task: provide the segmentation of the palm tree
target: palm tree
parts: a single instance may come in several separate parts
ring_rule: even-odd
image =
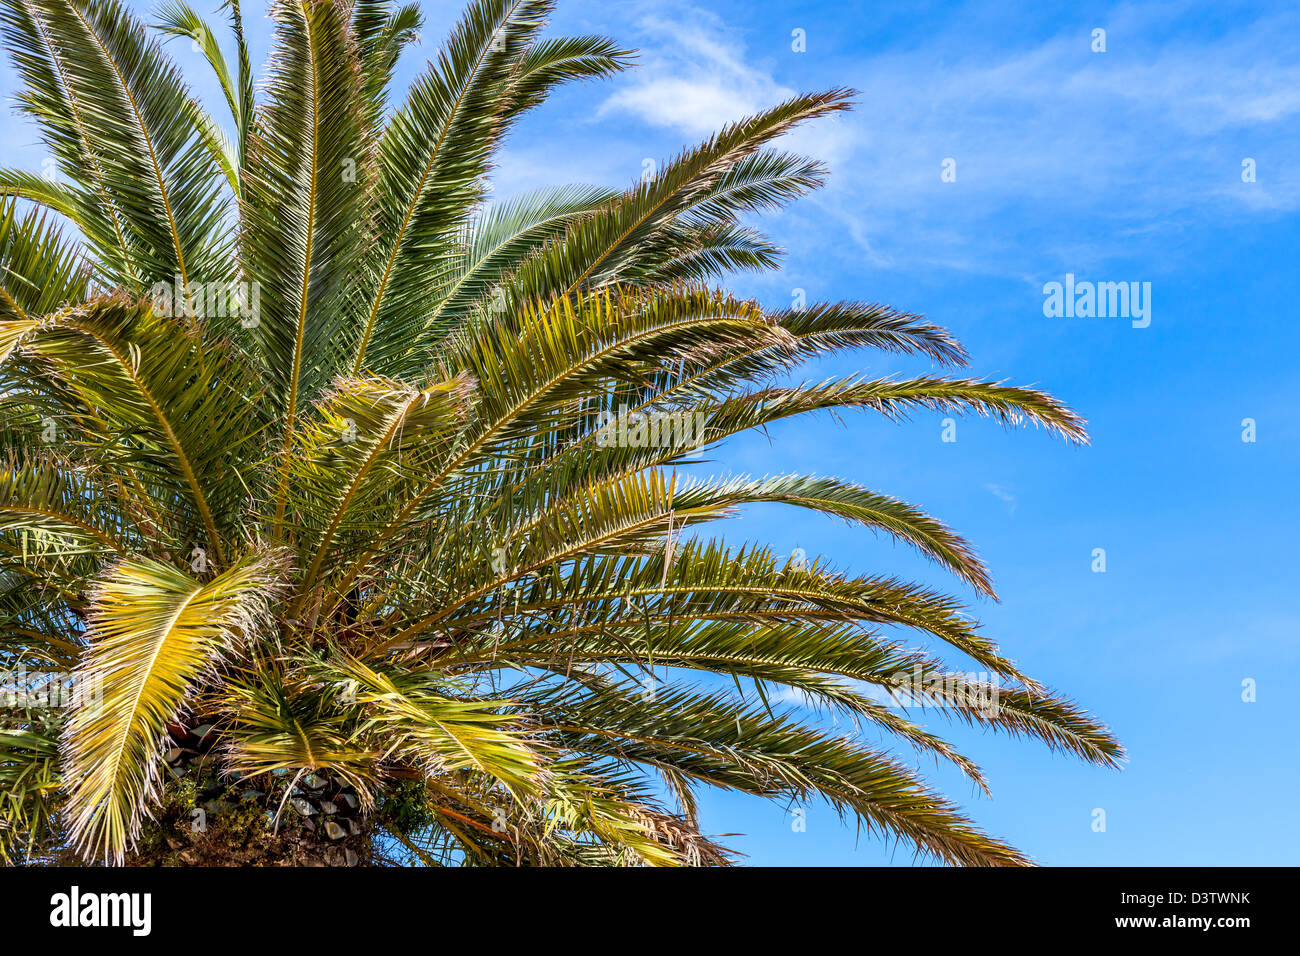
[[[0,664],[33,680],[66,680],[66,707],[9,696],[0,729],[0,854],[11,860],[216,863],[721,864],[735,855],[700,829],[694,794],[704,785],[791,802],[821,799],[882,837],[949,864],[1025,864],[1025,855],[977,828],[898,756],[833,729],[815,711],[832,711],[955,765],[983,788],[979,767],[885,699],[883,691],[959,722],[1035,738],[1103,766],[1123,757],[1104,725],[1024,675],[946,596],[890,576],[861,576],[706,536],[703,526],[758,501],[812,509],[898,538],[991,597],[988,573],[965,540],[911,505],[839,479],[805,476],[685,478],[678,471],[733,434],[814,410],[866,409],[896,420],[930,409],[1032,424],[1084,443],[1083,421],[1044,392],[948,375],[778,384],[810,356],[870,347],[960,368],[967,356],[949,333],[917,316],[854,301],[771,311],[710,284],[732,270],[775,267],[779,250],[741,219],[819,186],[824,167],[768,145],[796,124],[846,109],[846,90],[797,97],[728,127],[624,192],[568,186],[492,205],[486,195],[493,152],[517,120],[561,83],[617,73],[632,57],[604,37],[541,38],[550,0],[476,0],[396,108],[386,100],[396,61],[422,25],[418,9],[377,0],[276,0],[270,72],[256,94],[237,0],[224,4],[233,34],[233,68],[207,22],[180,0],[160,11],[158,32],[193,41],[217,75],[231,116],[220,123],[200,106],[159,44],[118,0],[2,0],[4,38],[24,88],[18,99],[56,161],[57,176],[0,170],[0,384],[6,451],[0,475]],[[816,705],[811,718],[770,704],[772,687]],[[946,647],[992,676],[964,676],[938,656]]]

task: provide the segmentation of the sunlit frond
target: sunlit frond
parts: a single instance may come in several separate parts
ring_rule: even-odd
[[[283,585],[284,559],[271,553],[253,553],[205,584],[168,565],[145,559],[127,559],[115,565],[95,587],[89,615],[91,646],[77,673],[84,693],[66,728],[63,743],[72,828],[78,844],[89,855],[120,861],[140,831],[141,816],[161,785],[161,752],[166,722],[174,718],[203,677],[223,656],[236,653],[240,644],[260,640],[269,624],[272,602]]]

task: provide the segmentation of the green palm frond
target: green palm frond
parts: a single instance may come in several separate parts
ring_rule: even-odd
[[[244,506],[247,483],[237,468],[238,456],[260,443],[257,400],[260,390],[255,371],[232,350],[204,345],[182,320],[157,315],[149,304],[109,297],[66,309],[39,323],[0,322],[0,346],[12,338],[16,348],[52,364],[82,404],[65,408],[67,420],[86,432],[88,444],[116,473],[128,473],[155,488],[150,498],[172,516],[168,529],[176,540],[201,546],[220,561]],[[130,435],[131,441],[113,440],[115,435]]]
[[[6,196],[26,200],[69,219],[84,231],[86,227],[86,217],[89,211],[85,205],[85,198],[75,185],[55,181],[54,177],[16,169],[0,169],[0,192]]]
[[[903,840],[952,863],[967,865],[1022,865],[1027,861],[1017,851],[978,830],[945,799],[919,785],[910,770],[887,756],[782,717],[770,715],[764,707],[741,707],[721,694],[699,694],[683,688],[660,687],[649,697],[639,685],[588,684],[582,697],[569,692],[547,703],[548,727],[569,748],[584,753],[607,756],[654,766],[666,765],[694,779],[720,787],[765,796],[824,800],[842,812],[851,812],[883,836]]]
[[[385,108],[385,96],[396,65],[404,48],[416,40],[424,19],[417,5],[410,3],[394,10],[389,0],[356,0],[353,5],[352,32],[359,49],[364,77],[363,86],[369,122],[377,125]]]
[[[881,577],[849,577],[815,564],[800,567],[794,560],[781,562],[768,549],[731,550],[715,542],[683,541],[669,556],[662,548],[648,554],[600,553],[596,548],[578,547],[595,553],[577,562],[563,575],[533,571],[517,585],[519,605],[512,613],[564,612],[563,620],[599,630],[612,609],[632,601],[639,615],[721,617],[756,622],[776,620],[846,620],[908,628],[952,646],[992,672],[1017,680],[1028,680],[964,614],[959,603],[939,593],[893,579]],[[501,610],[489,597],[500,583],[483,574],[477,587],[459,583],[466,595],[450,606],[444,595],[432,595],[440,607],[432,615],[405,624],[401,640],[414,640],[435,625],[442,631],[471,628],[476,621],[497,616]],[[516,577],[519,571],[508,566],[499,580]],[[551,644],[568,635],[551,627]],[[578,615],[585,611],[594,615],[589,625]],[[563,559],[572,556],[561,550],[556,556]]]
[[[21,724],[7,719],[0,722],[0,863],[11,865],[40,856],[38,848],[58,840],[58,814],[61,782],[59,777],[58,728],[50,721],[27,715]]]
[[[725,849],[701,834],[691,820],[669,813],[656,805],[636,775],[618,771],[616,766],[587,759],[571,759],[557,763],[540,816],[547,837],[567,837],[558,860],[543,856],[543,861],[552,864],[571,862],[583,865],[641,865],[664,866],[726,864],[731,858]],[[551,849],[543,844],[543,853]]]
[[[680,226],[665,230],[662,236],[642,247],[642,251],[653,248],[655,255],[647,267],[628,271],[641,282],[652,283],[704,282],[736,272],[765,270],[779,268],[782,260],[781,250],[756,230],[748,227],[720,223],[696,227]]]
[[[23,320],[42,317],[86,296],[89,284],[88,272],[78,251],[67,243],[42,214],[33,210],[20,218],[16,200],[0,197],[0,321]]]
[[[490,152],[501,136],[506,84],[518,58],[541,27],[551,0],[474,0],[430,67],[413,83],[406,101],[385,129],[379,149],[378,232],[382,239],[371,247],[370,277],[355,317],[359,329],[354,366],[388,374],[389,348],[400,348],[402,330],[425,309],[442,276],[451,268],[452,242],[480,198]]]
[[[934,378],[869,380],[855,377],[787,388],[774,387],[730,398],[716,405],[716,416],[708,421],[707,430],[718,429],[717,437],[767,424],[789,416],[827,409],[860,408],[877,412],[892,421],[904,421],[922,409],[957,415],[971,413],[994,420],[1008,427],[1029,423],[1079,444],[1088,442],[1084,421],[1055,397],[1034,389],[966,379]]]
[[[617,282],[623,273],[639,266],[639,251],[658,230],[675,222],[677,216],[691,212],[694,203],[706,199],[733,166],[756,154],[763,145],[801,123],[847,109],[848,91],[836,90],[795,98],[754,117],[730,125],[712,139],[669,162],[653,177],[634,186],[599,213],[570,228],[563,241],[525,263],[512,286],[511,306]]]
[[[224,134],[206,113],[199,112],[195,120],[220,147],[217,158],[234,194],[240,195],[240,182],[253,101],[246,49],[242,46],[242,32],[237,73],[234,79],[215,33],[209,24],[184,0],[171,0],[158,10],[155,28],[166,35],[190,39],[202,53],[217,77],[238,133],[238,141],[234,144],[225,143]]]
[[[100,144],[92,132],[88,111],[93,108],[74,84],[75,68],[40,12],[20,0],[0,5],[0,30],[25,88],[19,98],[28,114],[41,123],[44,143],[58,161],[60,169],[72,180],[69,184],[51,182],[48,168],[45,177],[7,169],[0,180],[5,191],[48,207],[72,220],[85,238],[109,282],[138,286],[143,279],[133,257],[143,254],[129,233],[125,217],[111,193],[105,165],[98,157]]]
[[[329,381],[338,356],[342,354],[348,283],[359,268],[365,248],[373,144],[362,118],[358,56],[348,37],[346,14],[339,4],[281,0],[271,10],[278,27],[265,99],[252,125],[249,166],[244,184],[246,235],[243,245],[244,270],[260,289],[260,314],[253,330],[272,395],[283,410],[284,452],[290,449],[300,412]],[[277,493],[276,522],[282,518],[285,487],[282,481]]]
[[[634,58],[635,53],[621,48],[609,38],[597,36],[544,39],[532,44],[518,60],[510,81],[510,97],[505,109],[505,117],[512,117],[539,105],[554,88],[565,82],[606,78],[627,68]]]
[[[612,197],[608,189],[568,187],[555,190],[542,190],[490,208],[471,223],[461,252],[447,277],[446,286],[437,294],[437,304],[429,313],[424,334],[435,340],[441,339],[473,313],[475,306],[486,302],[488,309],[498,311],[504,300],[504,286],[517,263],[561,235],[569,225],[596,211]]]
[[[111,242],[102,247],[110,266],[128,271],[139,293],[155,282],[215,281],[229,275],[229,241],[225,238],[221,197],[223,148],[181,79],[179,71],[146,35],[142,25],[116,0],[5,0],[4,31],[29,91],[22,106],[40,127],[64,174],[82,188],[86,206],[104,198],[110,207],[102,214],[114,219],[124,246],[115,249]],[[89,235],[109,240],[101,224],[88,216]]]
[[[95,507],[95,499],[104,493],[86,472],[77,470],[68,462],[35,459],[26,461],[14,461],[0,469],[0,534],[16,532],[31,536],[43,546],[53,546],[64,556],[87,550],[91,553],[104,553],[112,556],[125,554],[129,546],[123,539],[122,530],[103,523],[107,515]]]
[[[987,570],[975,555],[970,545],[940,522],[907,503],[835,479],[797,476],[782,476],[755,480],[735,479],[725,482],[696,482],[678,490],[674,498],[674,509],[686,512],[705,505],[712,508],[731,508],[750,503],[767,502],[785,503],[814,510],[887,533],[913,546],[987,595],[995,597]]]

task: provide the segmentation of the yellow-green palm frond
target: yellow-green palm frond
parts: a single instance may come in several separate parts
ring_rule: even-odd
[[[307,681],[298,673],[286,675],[273,667],[260,666],[249,670],[226,684],[218,700],[221,709],[231,720],[221,732],[227,771],[245,777],[327,770],[348,782],[367,805],[372,803],[381,752],[358,739],[357,724],[350,713],[351,706],[340,706],[340,689],[321,686],[318,681]]]
[[[304,575],[302,593],[307,595],[333,549],[349,553],[358,543],[365,545],[374,531],[383,529],[394,505],[402,503],[451,452],[453,442],[471,415],[475,390],[472,380],[465,375],[420,389],[389,380],[338,379],[318,405],[310,424],[300,432],[290,462],[290,520],[304,546],[313,550]]]
[[[542,857],[549,864],[683,866],[715,865],[730,862],[730,853],[699,832],[695,822],[667,812],[655,805],[640,776],[618,769],[615,763],[573,758],[557,762],[538,816],[547,840],[542,843],[543,854],[554,844],[560,851],[554,858]]]
[[[88,651],[75,676],[84,692],[65,729],[63,745],[71,825],[76,842],[87,854],[120,861],[138,834],[142,815],[161,784],[161,747],[166,734],[165,724],[180,711],[206,673],[243,643],[259,641],[270,626],[271,606],[284,587],[285,557],[273,552],[254,552],[206,583],[163,563],[147,559],[125,559],[103,575],[90,599]]]
[[[501,783],[517,794],[535,792],[545,775],[544,765],[525,737],[525,720],[513,701],[450,697],[437,689],[447,681],[440,674],[415,671],[379,672],[356,658],[342,656],[331,662],[328,668],[349,685],[349,695],[364,712],[364,732],[382,743],[387,757],[400,759],[419,765],[430,775],[469,769]]]

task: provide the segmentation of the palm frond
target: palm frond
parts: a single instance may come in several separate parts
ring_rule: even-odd
[[[361,75],[357,52],[349,39],[347,14],[342,3],[281,0],[271,9],[278,28],[265,100],[254,120],[245,185],[244,271],[260,290],[260,314],[253,330],[272,397],[283,410],[284,453],[291,448],[301,411],[330,380],[342,349],[348,285],[360,268],[368,225],[373,144],[363,120],[360,96]],[[282,460],[282,478],[276,493],[276,524],[282,521],[286,490]]]
[[[131,237],[126,250],[141,293],[154,282],[211,282],[229,276],[229,243],[223,239],[222,170],[217,160],[225,151],[213,138],[214,129],[187,90],[176,67],[145,34],[143,27],[117,0],[5,0],[4,27],[11,47],[27,51],[17,62],[30,90],[22,105],[40,126],[64,173],[90,196],[102,191],[120,216],[120,230]]]
[[[291,675],[288,680],[275,668],[260,666],[251,669],[227,683],[219,699],[220,707],[230,722],[223,732],[227,768],[244,778],[310,771],[327,771],[347,781],[367,804],[373,803],[380,753],[355,740],[355,724],[346,707],[340,708],[338,689],[318,686]]]
[[[484,699],[457,699],[437,690],[448,682],[440,674],[415,671],[380,672],[354,658],[339,656],[329,665],[338,680],[353,682],[350,696],[365,713],[361,731],[383,742],[385,757],[402,759],[423,768],[430,776],[471,768],[519,794],[535,792],[545,771],[525,736],[525,725],[514,701]]]
[[[196,45],[210,65],[219,82],[236,128],[240,133],[240,141],[235,144],[226,144],[218,125],[205,114],[196,115],[196,121],[204,127],[212,140],[220,146],[217,158],[235,195],[240,195],[240,176],[245,145],[243,139],[247,129],[244,112],[251,107],[251,97],[247,96],[243,85],[247,77],[241,73],[237,86],[215,33],[209,24],[184,0],[170,0],[157,13],[156,29],[167,35],[189,39]],[[246,51],[241,51],[240,70],[246,70]]]
[[[89,284],[89,276],[79,252],[65,240],[47,217],[32,209],[20,218],[16,200],[0,197],[0,321],[40,318],[86,296]]]
[[[58,727],[51,719],[28,714],[22,722],[8,718],[0,723],[0,863],[11,865],[40,861],[45,851],[57,848],[61,836],[58,817],[61,802],[58,751]]]
[[[273,553],[252,553],[206,584],[161,562],[130,558],[115,565],[99,582],[90,602],[91,648],[76,674],[83,687],[97,689],[75,709],[66,728],[63,745],[71,827],[78,845],[89,855],[120,861],[139,832],[141,816],[161,785],[161,751],[166,723],[178,713],[206,671],[241,643],[255,641],[269,625],[270,607],[283,583],[283,558]]]
[[[394,500],[404,500],[449,453],[453,442],[468,417],[474,385],[464,377],[420,390],[382,380],[337,380],[333,390],[317,407],[318,418],[302,436],[291,462],[292,513],[300,541],[314,549],[304,575],[303,595],[308,593],[337,539],[342,539],[348,554],[358,541],[369,542],[368,532],[382,527]]]
[[[582,695],[571,692],[547,704],[547,727],[570,749],[656,766],[667,765],[689,777],[717,786],[770,797],[783,796],[797,800],[824,800],[841,811],[853,813],[871,830],[900,840],[948,862],[963,865],[1023,865],[1027,859],[1012,848],[980,831],[945,799],[920,785],[909,769],[883,754],[768,713],[763,707],[738,708],[720,694],[700,694],[674,687],[659,688],[649,700],[640,687],[587,684]]]
[[[835,90],[824,93],[794,98],[763,113],[728,126],[715,137],[666,164],[656,176],[636,185],[595,216],[589,217],[572,227],[563,239],[528,261],[520,270],[512,287],[509,305],[513,308],[532,300],[547,299],[618,282],[625,272],[638,266],[639,251],[658,230],[692,209],[692,203],[714,190],[735,164],[755,154],[764,144],[801,123],[848,108],[847,91]]]
[[[205,346],[183,321],[156,315],[150,304],[109,297],[60,311],[39,323],[0,322],[0,347],[7,343],[53,364],[77,396],[97,413],[86,421],[87,435],[96,435],[96,454],[119,472],[128,472],[167,492],[150,496],[174,515],[173,539],[201,544],[220,563],[225,545],[246,506],[247,485],[234,458],[242,448],[256,447],[259,431],[256,401],[259,390],[255,372],[236,352],[217,346]],[[73,406],[66,413],[75,421],[84,411]]]
[[[509,84],[510,88],[509,100],[505,108],[506,117],[511,118],[540,104],[551,91],[561,84],[577,80],[603,79],[626,69],[636,56],[633,52],[623,49],[610,39],[598,36],[547,38],[532,44],[518,60]]]
[[[364,368],[388,375],[389,348],[401,348],[403,334],[420,315],[450,264],[452,242],[481,197],[489,153],[500,137],[505,85],[516,61],[540,29],[552,6],[551,0],[475,0],[426,72],[413,82],[405,103],[388,123],[379,150],[378,220],[380,240],[372,245],[369,278],[356,315],[359,330],[354,353],[353,374]]]

